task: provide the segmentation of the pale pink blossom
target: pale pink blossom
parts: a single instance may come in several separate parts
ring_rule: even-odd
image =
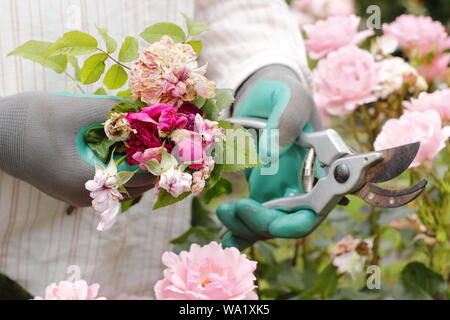
[[[190,45],[182,43],[174,43],[172,39],[167,36],[163,36],[161,40],[150,45],[150,47],[143,52],[140,58],[134,65],[130,73],[130,82],[134,99],[142,98],[140,99],[150,105],[161,103],[171,104],[177,106],[181,105],[185,101],[191,101],[198,96],[207,98],[211,98],[215,96],[215,82],[208,80],[205,76],[207,65],[198,66],[197,57],[194,51]]]
[[[183,129],[179,129],[174,131],[170,137],[175,144],[175,147],[172,153],[176,153],[182,162],[192,163],[189,167],[194,169],[198,169],[202,167],[206,157],[204,141],[202,135],[196,132],[191,131]]]
[[[367,38],[375,33],[371,30],[367,30],[358,32],[358,27],[360,23],[360,18],[354,15],[350,16],[336,16],[330,17],[325,20],[320,20],[313,25],[303,26],[308,38],[305,42],[308,53],[312,59],[319,59],[326,55],[330,52],[335,51],[340,48],[352,44],[357,45],[363,42]]]
[[[205,143],[205,149],[207,150],[211,147],[214,142],[219,142],[225,139],[224,128],[219,128],[219,124],[217,121],[213,121],[203,118],[200,114],[196,114],[195,119],[195,131],[201,135]]]
[[[148,148],[143,152],[139,151],[133,154],[132,158],[138,162],[139,164],[140,169],[145,170],[147,170],[145,163],[149,161],[154,159],[160,162],[161,160],[162,155],[163,147],[158,147],[154,148]]]
[[[421,111],[434,110],[438,112],[442,120],[450,120],[450,88],[446,88],[430,93],[423,92],[419,94],[418,98],[413,98],[409,101],[404,101],[403,103],[406,108],[411,111]]]
[[[348,272],[352,277],[362,272],[364,265],[368,258],[372,253],[372,239],[360,240],[362,239],[354,239],[350,234],[340,240],[336,245],[333,250],[331,256],[333,265],[337,267],[339,272],[342,273]]]
[[[206,181],[210,176],[212,171],[213,171],[215,163],[213,158],[209,156],[207,156],[205,160],[204,164],[202,168],[194,172],[193,172],[192,176],[193,178],[191,190],[193,194],[202,192],[205,186],[206,182]]]
[[[172,252],[164,252],[162,259],[163,264],[167,267],[164,271],[164,279],[158,281],[154,288],[157,300],[253,300],[258,298],[254,291],[256,287],[254,283],[255,279],[254,273],[257,263],[248,259],[235,248],[222,248],[221,244],[216,242],[212,242],[202,247],[196,244],[192,244],[189,251],[183,251],[178,255]]]
[[[165,189],[168,192],[173,196],[177,198],[178,197],[185,192],[189,192],[191,188],[192,178],[191,174],[182,172],[179,168],[171,168],[163,172],[159,178],[159,182],[158,184],[159,188]]]
[[[95,210],[101,212],[101,220],[97,227],[97,230],[102,231],[110,229],[115,222],[120,209],[120,200],[123,200],[123,196],[119,191],[119,186],[117,174],[117,168],[114,161],[112,159],[106,169],[100,164],[96,162],[95,165],[95,174],[94,179],[86,182],[85,187],[90,193],[92,199],[92,205]]]
[[[361,104],[375,101],[377,98],[372,92],[377,89],[379,78],[379,66],[370,53],[355,46],[351,45],[330,53],[327,57],[319,61],[318,66],[314,72],[314,78],[316,91],[315,98],[317,104],[319,108],[326,109],[327,113],[333,115],[346,115],[352,112]]]
[[[450,48],[450,39],[443,25],[438,21],[433,21],[431,17],[427,16],[401,15],[393,22],[389,24],[383,24],[383,30],[385,34],[395,37],[398,41],[400,46],[414,54],[421,56],[431,52],[440,53]]]
[[[45,293],[44,297],[37,296],[33,299],[37,300],[106,300],[106,297],[97,297],[99,288],[100,286],[97,284],[88,285],[85,280],[79,280],[74,282],[68,281],[62,281],[58,283],[52,283],[45,289]]]
[[[418,68],[419,73],[428,81],[432,81],[441,78],[445,77],[449,72],[450,54],[444,53],[437,56],[429,63],[427,61],[423,61]]]
[[[293,0],[292,6],[298,10],[303,12],[312,14],[315,18],[319,19],[323,19],[332,16],[345,16],[350,15],[354,13],[354,7],[353,0]]]
[[[397,229],[409,229],[414,230],[418,232],[427,232],[427,228],[422,224],[419,218],[416,214],[412,214],[402,219],[396,220],[390,222],[390,226]]]
[[[415,167],[423,163],[427,164],[430,161],[444,148],[445,142],[450,135],[449,128],[442,128],[441,118],[437,112],[433,110],[428,110],[423,112],[415,111],[407,111],[398,119],[391,119],[386,122],[376,139],[374,145],[375,150],[381,150],[415,142],[420,142],[420,147],[417,154],[410,167]]]

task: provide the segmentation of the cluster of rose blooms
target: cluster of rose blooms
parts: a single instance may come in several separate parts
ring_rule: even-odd
[[[398,95],[406,86],[411,95],[417,97],[403,102],[405,110],[400,119],[388,119],[374,144],[375,149],[379,150],[419,141],[421,146],[412,166],[417,166],[422,163],[427,164],[443,149],[450,134],[450,127],[443,126],[450,118],[450,90],[447,86],[450,79],[449,65],[450,54],[445,52],[450,48],[450,38],[442,24],[426,16],[405,15],[399,16],[394,22],[382,25],[383,35],[372,40],[370,52],[357,46],[374,34],[373,30],[357,31],[361,19],[354,15],[336,15],[303,27],[307,38],[305,42],[308,54],[313,59],[319,60],[314,71],[315,101],[326,122],[329,116],[343,116],[350,115],[362,105],[386,100],[391,95]],[[427,91],[431,83],[439,89],[431,93]],[[396,55],[401,51],[406,59]]]
[[[164,271],[164,279],[158,281],[154,288],[155,298],[159,300],[255,300],[259,298],[254,291],[256,287],[254,283],[256,279],[254,275],[257,263],[250,260],[236,248],[224,248],[216,242],[212,242],[202,247],[193,243],[189,251],[183,251],[179,254],[165,252],[161,260],[166,267]],[[98,297],[99,284],[88,285],[83,279],[76,281],[64,281],[50,284],[46,289],[43,297],[37,296],[34,300],[106,300],[106,297]],[[122,294],[111,299],[124,300],[146,300],[150,297],[139,297],[126,294]]]
[[[205,119],[203,111],[191,102],[198,97],[209,99],[215,97],[215,83],[205,78],[206,65],[198,66],[196,53],[190,45],[182,43],[174,43],[170,37],[164,35],[160,41],[154,43],[143,52],[139,60],[135,62],[130,72],[130,84],[134,101],[138,99],[148,105],[137,112],[113,112],[105,123],[104,130],[110,141],[123,142],[128,164],[138,165],[141,170],[147,171],[157,177],[155,187],[157,193],[163,189],[175,198],[187,192],[201,193],[214,167],[214,159],[208,154],[214,143],[224,139],[224,130],[218,127],[218,122]],[[107,168],[97,164],[94,179],[87,182],[86,187],[91,193],[93,207],[101,213],[101,222],[98,227],[99,230],[106,230],[112,226],[120,209],[119,201],[123,200],[122,192],[123,184],[131,178],[131,174],[122,179],[113,160]]]

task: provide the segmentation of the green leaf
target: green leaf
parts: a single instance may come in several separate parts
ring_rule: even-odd
[[[127,211],[128,210],[130,209],[133,204],[134,200],[132,199],[129,199],[125,200],[120,203],[121,205],[121,212],[123,213]]]
[[[200,226],[210,228],[215,228],[220,229],[221,227],[215,220],[211,218],[213,214],[208,207],[204,205],[199,197],[196,196],[192,198],[191,209],[192,207],[191,220],[191,226],[193,227]]]
[[[19,56],[33,61],[51,69],[58,73],[62,73],[66,69],[67,63],[67,57],[64,55],[57,55],[49,57],[48,54],[49,50],[53,43],[49,42],[30,40],[14,50],[9,53],[8,56]]]
[[[224,195],[232,193],[232,183],[228,180],[224,178],[221,178],[213,187],[205,191],[203,200],[204,199],[205,203],[209,204],[213,199],[221,196]]]
[[[216,163],[214,166],[214,168],[206,182],[205,188],[203,189],[207,190],[211,188],[221,179],[224,167],[224,166],[225,165]]]
[[[103,82],[107,88],[112,90],[121,88],[126,82],[128,79],[128,75],[126,71],[125,71],[123,67],[117,64],[113,64],[109,69],[106,74],[104,79]]]
[[[171,242],[174,246],[173,251],[178,252],[189,249],[190,245],[194,243],[200,245],[205,245],[213,241],[218,241],[219,237],[216,230],[200,226],[196,226],[191,228],[180,236],[172,240]]]
[[[103,126],[98,126],[91,128],[86,132],[84,136],[85,142],[103,163],[105,163],[111,158],[112,146],[116,143],[109,140],[106,136]]]
[[[117,92],[117,96],[124,98],[130,98],[132,93],[132,90],[130,89],[128,89],[123,91]]]
[[[120,49],[118,58],[120,62],[129,62],[137,60],[139,57],[139,45],[137,39],[133,37],[129,36],[127,37],[126,37]]]
[[[94,93],[94,95],[107,95],[107,93],[105,89],[103,88],[98,88]]]
[[[144,40],[150,43],[156,42],[160,40],[162,36],[166,35],[171,37],[173,41],[177,43],[182,42],[186,40],[186,36],[183,30],[176,24],[163,22],[164,23],[158,23],[151,26],[145,29],[140,35]]]
[[[98,53],[89,57],[84,63],[82,69],[81,67],[80,76],[81,82],[84,84],[90,84],[95,82],[99,80],[105,69],[105,60],[109,57],[104,53]]]
[[[125,101],[121,101],[114,105],[114,106],[110,113],[115,112],[122,113],[135,112],[139,112],[139,108]]]
[[[105,41],[106,47],[108,53],[113,53],[117,48],[117,41],[110,37],[106,29],[96,26],[97,29],[100,35],[103,39]]]
[[[205,118],[213,121],[217,121],[219,111],[217,107],[216,102],[214,99],[206,99],[206,100],[203,106],[202,107],[202,111],[204,112],[204,116]]]
[[[231,89],[217,89],[215,90],[216,96],[215,98],[216,102],[217,109],[220,113],[220,111],[230,107],[234,102],[234,91]]]
[[[329,298],[333,296],[337,289],[338,277],[337,268],[330,263],[330,264],[326,266],[324,270],[320,273],[316,280],[316,284],[314,290],[314,292],[320,293],[323,298]]]
[[[203,46],[202,41],[198,40],[191,40],[186,42],[188,44],[192,47],[195,52],[197,56],[200,56]]]
[[[252,135],[244,128],[242,126],[234,125],[226,121],[219,121],[219,127],[225,129],[226,141],[222,141],[218,150],[222,149],[223,155],[223,171],[227,172],[234,171],[240,171],[246,168],[260,166],[256,146]]]
[[[206,99],[203,97],[199,96],[195,98],[192,102],[193,103],[197,106],[197,107],[202,108],[206,102]]]
[[[33,299],[33,296],[22,287],[22,286],[5,275],[0,272],[0,300],[26,300]]]
[[[135,175],[136,171],[119,171],[117,175],[117,182],[119,185],[123,185],[125,184]]]
[[[98,43],[96,39],[88,34],[78,31],[71,31],[66,33],[55,42],[50,48],[48,54],[51,55],[63,54],[78,55],[88,54],[96,51],[98,47]]]
[[[442,276],[434,271],[430,269],[422,263],[418,262],[411,262],[404,268],[401,274],[400,278],[402,283],[408,294],[412,295],[415,298],[423,299],[424,298],[436,298],[444,293],[446,288],[446,284]]]
[[[153,206],[153,210],[155,210],[175,203],[180,201],[184,199],[191,194],[190,192],[186,192],[182,194],[178,197],[176,198],[174,197],[164,189],[161,189],[155,202]]]
[[[191,18],[184,14],[182,14],[185,20],[189,35],[194,36],[196,36],[208,30],[209,26],[208,23],[204,22],[199,22],[195,21]]]
[[[81,68],[79,66],[77,57],[70,55],[65,56],[67,57],[68,62],[73,68],[75,72],[75,76],[76,80],[81,82],[80,75]]]

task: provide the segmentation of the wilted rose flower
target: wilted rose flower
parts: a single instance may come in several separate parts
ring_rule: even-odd
[[[350,15],[354,13],[354,7],[353,0],[293,0],[292,6],[297,9],[304,12],[308,12],[314,16],[315,18],[322,19],[332,16],[345,16]]]
[[[204,145],[204,141],[202,137],[199,133],[182,129],[178,130],[175,130],[170,137],[175,144],[175,148],[174,151],[179,158],[183,161],[181,162],[192,163],[189,167],[193,169],[198,169],[203,167],[203,164],[206,157],[206,150]]]
[[[207,150],[211,147],[214,142],[218,142],[222,141],[226,139],[225,134],[223,128],[219,128],[219,124],[217,121],[213,121],[203,118],[199,113],[195,117],[195,131],[201,135],[205,143],[205,149]]]
[[[107,120],[104,125],[104,129],[105,133],[109,140],[117,142],[118,141],[126,141],[130,138],[130,133],[134,131],[130,126],[125,118],[126,114],[124,113],[117,113],[115,112],[111,114],[111,118]]]
[[[191,191],[192,177],[189,173],[184,173],[178,168],[170,168],[170,169],[162,173],[159,180],[158,186],[163,189],[170,193],[173,197],[179,197],[182,193]]]
[[[432,81],[440,78],[444,78],[448,74],[450,73],[449,68],[450,58],[450,54],[444,53],[437,56],[430,62],[424,61],[419,65],[418,70],[420,74],[424,76],[427,81]]]
[[[97,227],[97,230],[102,231],[110,229],[115,222],[120,209],[120,200],[124,199],[118,189],[119,188],[117,174],[117,168],[114,161],[112,159],[106,168],[96,162],[95,165],[95,178],[86,182],[85,187],[90,193],[92,199],[92,205],[95,210],[101,212],[101,220]]]
[[[205,186],[206,182],[214,168],[215,163],[213,158],[209,156],[207,156],[205,160],[204,164],[202,168],[194,172],[193,172],[192,176],[193,178],[191,190],[193,194],[202,192]]]
[[[150,45],[150,47],[143,52],[140,58],[134,65],[130,73],[130,82],[134,99],[142,98],[140,99],[150,105],[161,103],[165,103],[174,105],[178,107],[185,101],[191,101],[198,96],[207,98],[211,98],[215,96],[215,83],[209,80],[204,76],[207,67],[206,64],[201,67],[198,66],[196,54],[190,45],[182,43],[175,44],[171,38],[167,36],[163,36],[161,40]]]
[[[106,297],[97,297],[99,286],[98,284],[89,285],[83,280],[79,280],[74,282],[68,281],[62,281],[58,283],[53,283],[47,286],[44,297],[37,296],[33,299],[38,300],[106,300]]]
[[[386,98],[390,94],[400,90],[403,86],[406,80],[413,79],[413,88],[416,88],[424,90],[426,89],[426,81],[418,75],[417,70],[400,57],[392,57],[390,58],[386,58],[379,62],[379,87],[374,91],[375,95],[381,98]]]
[[[438,90],[432,93],[423,92],[419,94],[418,98],[413,98],[409,101],[404,101],[403,103],[406,108],[411,111],[422,111],[433,110],[439,113],[442,120],[450,120],[450,88],[445,88],[447,89]]]
[[[308,53],[312,59],[319,59],[331,52],[345,46],[353,44],[357,45],[363,42],[367,38],[375,33],[371,30],[366,30],[358,33],[358,26],[360,22],[360,18],[354,15],[350,16],[338,16],[330,17],[325,20],[320,20],[313,25],[303,26],[308,38],[305,42]]]
[[[253,273],[256,268],[256,262],[248,260],[246,256],[242,254],[235,248],[222,248],[220,243],[212,242],[202,247],[196,244],[192,244],[188,252],[183,251],[178,255],[171,252],[164,252],[162,259],[163,264],[167,267],[164,271],[164,279],[158,281],[154,288],[157,300],[254,300],[258,297],[253,290],[257,287],[253,284],[256,279]]]
[[[380,59],[393,53],[397,50],[398,46],[398,42],[396,38],[392,36],[386,35],[382,35],[384,36],[377,37],[371,46],[371,51],[374,56],[378,59]]]
[[[372,240],[370,239],[366,240],[354,239],[350,234],[339,241],[334,248],[331,256],[333,265],[337,267],[339,272],[342,273],[348,272],[352,277],[362,272],[365,263],[367,259],[372,253]]]
[[[427,16],[401,15],[393,22],[389,24],[383,24],[383,30],[385,34],[395,37],[401,47],[413,53],[417,53],[420,57],[431,52],[440,53],[450,48],[450,39],[443,25],[438,21],[433,21],[431,17]]]
[[[426,164],[436,156],[445,145],[445,142],[450,135],[449,127],[443,128],[440,116],[435,110],[428,110],[423,112],[413,111],[407,111],[398,119],[389,119],[384,125],[380,133],[377,137],[374,144],[375,151],[399,146],[410,143],[420,142],[420,148],[415,158],[409,167],[415,167],[419,165],[423,162]]]
[[[318,66],[314,72],[314,78],[316,90],[315,99],[319,108],[325,109],[330,115],[344,115],[349,114],[355,110],[358,105],[374,101],[377,99],[372,92],[377,89],[379,77],[378,71],[379,67],[370,53],[355,46],[351,45],[330,53],[327,57],[319,61]]]

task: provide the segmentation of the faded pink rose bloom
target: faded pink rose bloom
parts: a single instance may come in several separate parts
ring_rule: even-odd
[[[370,239],[363,240],[359,239],[354,239],[350,234],[340,240],[335,246],[332,252],[331,256],[333,265],[337,267],[339,272],[343,273],[347,272],[353,276],[357,274],[362,272],[365,263],[367,259],[372,253],[372,245],[373,241]]]
[[[420,148],[415,158],[409,167],[415,167],[419,165],[423,162],[426,164],[434,158],[445,146],[445,142],[450,135],[449,127],[443,129],[440,116],[435,110],[428,110],[423,112],[413,111],[407,111],[398,119],[390,119],[384,125],[380,133],[376,139],[374,145],[375,150],[381,150],[399,146],[410,143],[420,142]]]
[[[254,291],[256,287],[254,283],[255,279],[254,273],[257,263],[248,259],[245,255],[240,253],[236,248],[222,248],[221,244],[216,242],[212,242],[202,247],[196,244],[192,244],[189,251],[183,251],[178,255],[172,252],[164,252],[162,259],[163,264],[167,267],[164,271],[164,279],[158,281],[154,289],[157,300],[254,300],[258,298]]]
[[[207,150],[211,147],[214,142],[219,142],[226,139],[225,137],[224,128],[219,128],[219,124],[217,121],[213,121],[203,118],[200,114],[196,114],[195,119],[195,131],[201,135],[205,143],[205,149]]]
[[[315,18],[322,19],[332,16],[345,16],[350,15],[354,13],[354,7],[353,0],[293,0],[292,6],[298,10],[312,14]]]
[[[182,162],[190,162],[194,163],[188,166],[193,169],[198,169],[202,167],[206,156],[206,149],[204,143],[203,137],[199,133],[182,129],[178,130],[175,130],[170,137],[175,144],[175,148],[173,150],[178,156]]]
[[[97,297],[99,288],[100,286],[97,284],[88,285],[85,280],[79,280],[74,282],[68,281],[62,281],[58,283],[52,283],[46,288],[44,297],[37,296],[33,299],[38,300],[106,300],[106,297]]]
[[[177,198],[178,197],[185,192],[189,192],[191,189],[192,180],[192,176],[188,173],[183,173],[180,169],[176,168],[170,168],[170,169],[162,173],[159,178],[158,187],[164,189],[168,192],[173,196]]]
[[[437,56],[429,63],[424,61],[419,65],[418,70],[421,75],[428,81],[430,82],[436,79],[445,77],[449,72],[450,54],[444,53]]]
[[[101,212],[101,220],[97,227],[97,230],[102,231],[110,229],[115,222],[120,211],[120,200],[123,200],[123,196],[118,190],[119,186],[117,180],[117,168],[114,161],[112,159],[106,169],[98,163],[95,163],[95,175],[93,180],[90,180],[85,183],[85,187],[90,193],[92,199],[92,205],[95,210]]]
[[[353,44],[357,45],[363,42],[367,38],[375,33],[371,30],[366,30],[358,33],[358,27],[360,23],[360,18],[354,15],[350,16],[336,16],[330,17],[325,20],[320,20],[313,25],[303,26],[308,38],[305,42],[308,53],[312,59],[319,59],[331,52],[345,46]]]
[[[202,168],[194,172],[193,172],[192,176],[193,178],[191,190],[193,194],[202,192],[205,186],[206,182],[214,168],[215,163],[213,158],[209,156],[207,156],[205,160],[204,164]]]
[[[375,61],[371,54],[353,45],[350,45],[328,54],[326,58],[320,60],[317,67],[314,71],[314,77],[316,92],[315,99],[319,109],[325,109],[329,115],[346,115],[352,112],[361,104],[375,101],[377,98],[372,92],[377,89],[379,78],[379,65]]]
[[[409,101],[404,101],[403,103],[406,108],[411,111],[421,111],[434,110],[438,112],[442,120],[450,120],[450,88],[446,88],[430,93],[423,92],[419,94],[418,98],[413,98]]]
[[[443,25],[438,21],[433,21],[431,17],[427,16],[401,15],[393,22],[389,24],[383,24],[382,28],[385,34],[395,37],[401,47],[413,53],[417,52],[420,57],[430,52],[440,53],[450,48],[450,39]]]
[[[198,96],[207,98],[211,98],[215,96],[215,83],[209,80],[204,76],[207,66],[206,64],[201,67],[198,66],[197,57],[194,51],[190,45],[182,43],[175,44],[171,38],[167,36],[163,36],[161,40],[150,45],[150,47],[143,52],[140,58],[134,65],[130,73],[130,83],[134,99],[142,98],[140,99],[150,105],[161,103],[167,103],[178,107],[185,101],[191,101]]]
[[[133,159],[139,163],[139,167],[143,170],[147,170],[147,167],[143,164],[153,159],[155,159],[160,162],[161,160],[163,147],[157,147],[155,148],[149,148],[142,152],[139,151],[133,154]]]

